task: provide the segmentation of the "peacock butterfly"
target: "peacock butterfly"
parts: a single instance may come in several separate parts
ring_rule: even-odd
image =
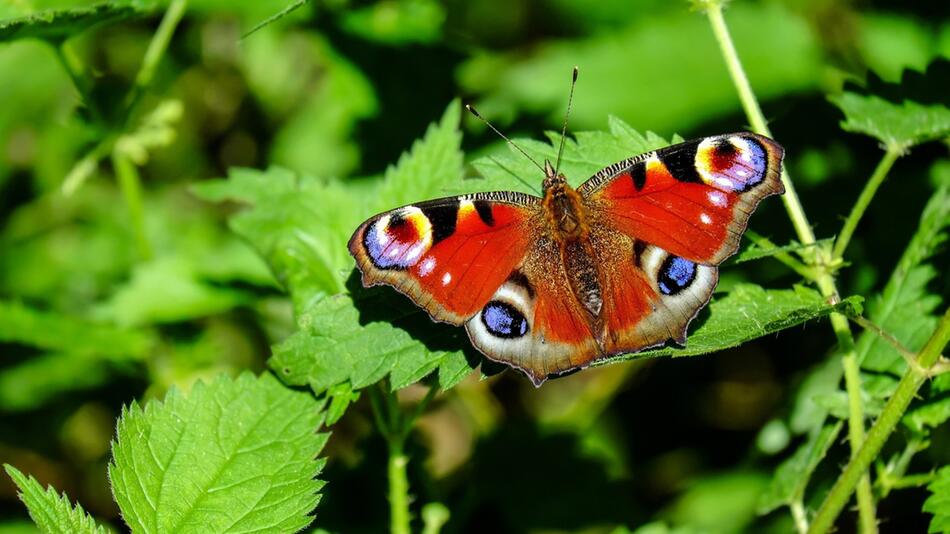
[[[785,192],[780,177],[783,148],[767,137],[745,132],[694,139],[605,166],[575,190],[548,160],[544,164],[543,197],[508,191],[470,194],[415,203],[376,215],[359,225],[348,244],[366,286],[388,284],[411,299],[435,320],[465,327],[473,345],[487,357],[521,370],[538,386],[548,377],[585,367],[598,358],[659,346],[670,340],[685,345],[688,324],[710,299],[718,280],[718,265],[735,252],[752,212],[764,197]]]

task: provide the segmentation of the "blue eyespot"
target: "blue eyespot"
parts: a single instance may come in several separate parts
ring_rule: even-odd
[[[490,301],[483,309],[481,315],[482,322],[490,334],[502,338],[510,339],[524,336],[528,331],[528,326],[526,318],[513,306],[507,303],[499,301]]]
[[[674,295],[686,288],[694,281],[696,274],[696,264],[683,258],[672,255],[668,255],[661,267],[658,274],[658,286],[661,292],[666,295]]]

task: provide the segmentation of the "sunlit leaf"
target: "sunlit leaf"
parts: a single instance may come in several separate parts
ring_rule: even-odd
[[[44,490],[38,482],[31,476],[26,476],[14,467],[8,464],[4,464],[5,470],[15,483],[19,491],[18,495],[28,508],[31,517],[41,532],[48,534],[107,534],[107,530],[95,522],[83,509],[79,504],[73,506],[65,494],[59,494],[51,485]]]
[[[663,515],[675,526],[689,526],[699,531],[712,532],[743,532],[754,519],[756,503],[761,493],[768,483],[767,477],[760,473],[738,471],[707,477],[691,483],[687,489]]]
[[[852,89],[831,97],[831,101],[837,105],[846,116],[840,127],[848,131],[861,133],[874,137],[888,146],[905,149],[918,144],[950,136],[950,95],[943,90],[950,82],[950,60],[942,60],[932,63],[924,73],[909,70],[905,71],[900,84],[887,84],[874,77],[870,79],[865,90]]]
[[[325,462],[315,458],[327,441],[327,434],[316,433],[323,420],[323,406],[308,393],[289,390],[267,373],[257,378],[247,372],[235,380],[223,376],[209,384],[197,383],[187,395],[173,389],[162,402],[151,401],[143,408],[134,402],[121,414],[109,474],[115,496],[124,518],[134,534],[170,532],[294,532],[309,524],[324,482],[316,479]]]
[[[403,45],[411,43],[432,43],[440,38],[442,25],[446,17],[445,7],[435,0],[384,0],[359,8],[346,11],[341,15],[341,25],[344,30],[368,40],[393,45]]]

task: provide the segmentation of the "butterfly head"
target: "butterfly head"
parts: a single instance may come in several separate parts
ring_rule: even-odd
[[[565,176],[557,171],[550,161],[545,160],[544,165],[544,171],[545,177],[542,185],[544,193],[546,193],[550,190],[554,191],[555,190],[562,189],[567,183]]]

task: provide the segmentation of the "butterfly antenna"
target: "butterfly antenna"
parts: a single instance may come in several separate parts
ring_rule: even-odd
[[[578,67],[574,66],[572,74],[572,79],[570,88],[568,104],[563,123],[561,137],[556,160],[555,167],[555,174],[559,172],[559,167],[565,143],[568,121],[572,107],[573,96],[576,83],[578,76]]]
[[[517,150],[540,169],[544,174],[544,167],[539,164],[536,160],[529,155],[520,147],[502,133],[486,119],[481,116],[471,105],[466,104],[465,107],[470,112],[477,118],[486,124],[488,127],[509,144]]]

